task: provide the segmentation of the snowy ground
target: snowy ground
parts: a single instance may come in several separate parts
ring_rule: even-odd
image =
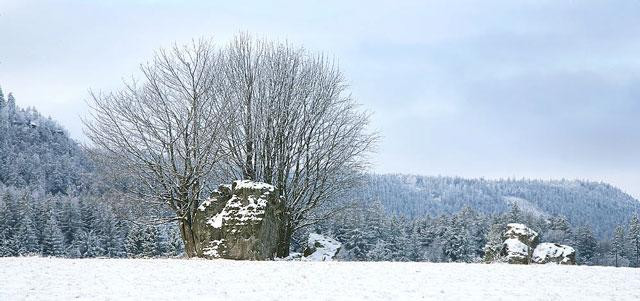
[[[601,267],[561,266],[531,266],[468,264],[319,262],[256,262],[154,259],[149,260],[20,258],[0,258],[0,300],[253,300],[509,300],[640,300],[640,269]]]

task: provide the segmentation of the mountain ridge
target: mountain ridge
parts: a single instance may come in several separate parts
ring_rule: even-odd
[[[632,214],[640,212],[640,202],[620,189],[608,183],[582,180],[572,180],[504,179],[500,180],[470,179],[460,177],[426,176],[399,173],[383,174],[370,173],[365,176],[364,184],[352,193],[352,197],[366,201],[380,201],[385,209],[392,214],[401,215],[411,218],[417,218],[426,215],[455,214],[467,205],[485,214],[495,214],[503,212],[511,208],[507,198],[515,198],[524,200],[542,213],[550,216],[557,215],[565,216],[573,226],[589,225],[599,237],[608,237],[617,224],[626,224]]]

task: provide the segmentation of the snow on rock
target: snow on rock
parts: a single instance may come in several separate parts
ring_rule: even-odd
[[[330,261],[334,260],[341,247],[341,243],[333,239],[320,234],[314,233],[310,233],[303,255],[305,260],[314,261]]]
[[[532,249],[537,245],[539,241],[539,237],[537,232],[529,228],[523,224],[517,223],[507,223],[507,229],[504,235],[506,238],[510,238],[517,239],[528,246]]]
[[[500,250],[499,257],[495,258],[486,257],[491,260],[486,262],[506,262],[514,264],[545,263],[554,263],[575,265],[575,251],[572,247],[568,246],[551,243],[544,243],[538,244],[539,239],[537,232],[522,224],[516,223],[509,223],[503,237],[506,238]],[[496,250],[492,246],[488,244],[485,250]]]
[[[230,185],[221,185],[212,193],[211,197],[200,205],[194,217],[194,233],[198,255],[207,258],[218,258],[261,260],[273,258],[275,254],[279,234],[278,230],[282,221],[281,199],[273,193],[274,187],[268,184],[244,180],[235,181]]]
[[[236,180],[238,181],[234,181],[233,185],[235,190],[249,189],[250,190],[262,190],[273,191],[274,187],[271,185],[266,183],[250,181],[251,180]]]
[[[222,243],[223,245],[224,239],[220,239],[222,240],[212,240],[203,250],[203,254],[207,257],[216,258],[220,257],[219,248]]]
[[[503,250],[501,255],[505,257],[505,259],[508,263],[523,264],[528,264],[530,257],[530,250],[529,246],[528,246],[517,239],[513,238],[509,238],[504,241],[503,246]]]
[[[495,261],[502,262],[506,262],[514,264],[530,264],[532,252],[539,240],[538,233],[523,224],[515,223],[507,224],[507,228],[503,235],[505,239],[499,252],[499,256]]]
[[[576,254],[575,249],[569,246],[552,243],[540,243],[533,252],[532,262],[541,264],[552,263],[572,265],[575,265],[575,256]]]

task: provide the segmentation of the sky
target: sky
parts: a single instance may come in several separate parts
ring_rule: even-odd
[[[348,81],[352,95],[372,116],[371,127],[382,135],[382,139],[372,160],[374,172],[493,178],[579,179],[609,182],[640,199],[640,1],[490,1],[227,1],[125,0],[106,1],[74,0],[54,1],[0,0],[0,85],[5,93],[13,92],[20,107],[32,106],[61,123],[78,141],[85,141],[80,119],[88,110],[85,103],[89,89],[107,91],[121,87],[123,80],[135,75],[140,63],[148,61],[157,49],[203,37],[225,44],[238,32],[248,32],[257,37],[290,42],[337,59]]]

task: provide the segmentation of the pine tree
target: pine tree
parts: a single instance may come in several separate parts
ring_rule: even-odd
[[[508,222],[511,223],[523,223],[523,216],[522,212],[517,203],[513,202],[511,206],[511,208],[507,216],[508,216]]]
[[[42,251],[43,255],[48,256],[63,256],[65,248],[64,247],[64,237],[56,219],[54,214],[50,212],[49,218],[43,230],[43,234]]]
[[[128,257],[135,258],[142,256],[143,252],[143,244],[144,240],[143,231],[140,226],[132,225],[129,230],[125,242],[125,249]]]
[[[20,245],[20,239],[17,235],[18,229],[18,219],[19,210],[15,196],[11,192],[7,191],[2,197],[0,204],[0,234],[4,240],[0,244],[0,256],[15,256],[19,255]]]
[[[456,262],[469,262],[471,259],[469,255],[471,253],[470,240],[469,234],[459,216],[453,216],[451,219],[451,225],[447,229],[444,239],[443,252],[446,257],[451,261]]]
[[[373,248],[367,253],[367,259],[370,261],[390,261],[391,259],[391,255],[388,248],[383,240],[378,240],[375,244]]]
[[[32,211],[28,203],[23,203],[23,212],[18,226],[17,235],[20,239],[20,247],[18,251],[19,255],[32,255],[36,254],[40,252],[40,248],[37,234],[35,228],[33,220],[33,216]]]
[[[176,257],[181,255],[183,253],[183,249],[182,240],[178,232],[174,230],[173,229],[169,231],[168,238],[168,246],[167,255],[172,257]]]
[[[484,254],[483,260],[487,263],[491,263],[497,261],[499,258],[499,254],[502,248],[503,243],[504,239],[503,235],[505,231],[505,228],[501,222],[494,220],[489,230],[486,235],[486,244],[483,250]]]
[[[60,226],[65,238],[65,244],[71,246],[74,242],[74,238],[78,237],[77,232],[78,231],[82,230],[82,222],[80,219],[80,214],[76,204],[70,200],[65,202],[62,209],[62,213],[61,217],[59,221]]]
[[[6,104],[5,103],[4,95],[2,90],[0,86],[0,111],[2,111]]]
[[[615,228],[615,233],[613,241],[612,240],[611,251],[612,254],[615,258],[615,266],[618,267],[619,257],[625,256],[624,255],[624,246],[625,242],[624,233],[624,229],[621,225]]]
[[[156,227],[151,225],[144,228],[143,236],[142,249],[142,254],[144,257],[151,258],[160,255],[160,252],[158,244],[158,232]]]
[[[87,233],[96,230],[96,218],[95,214],[96,210],[94,204],[81,199],[78,202],[78,206],[80,215],[81,227],[82,230]]]
[[[578,262],[581,264],[593,264],[593,257],[595,256],[597,245],[597,241],[590,229],[586,227],[579,227],[576,231],[576,237],[575,239],[576,243],[576,247],[578,255]]]
[[[573,235],[569,224],[566,219],[562,216],[554,216],[549,219],[550,224],[547,232],[543,234],[543,239],[546,241],[569,245],[574,245],[573,239]]]
[[[6,107],[10,118],[11,117],[15,114],[16,107],[16,104],[15,99],[12,93],[9,93],[8,95]]]
[[[6,199],[6,194],[0,201],[0,257],[14,256],[12,247],[10,243],[12,235],[11,234],[12,230],[8,222],[10,213],[4,200]]]
[[[112,257],[121,257],[124,253],[122,242],[122,238],[119,225],[113,214],[110,210],[106,210],[103,214],[101,218],[100,225],[100,234],[101,243],[103,250],[105,256]]]
[[[104,255],[104,250],[101,243],[100,239],[95,231],[89,231],[87,232],[82,230],[78,232],[78,237],[75,241],[76,245],[78,248],[81,257],[88,258],[96,257]]]
[[[392,260],[397,261],[408,261],[407,242],[408,241],[406,232],[403,226],[404,224],[404,219],[401,217],[393,216],[388,224],[388,227],[386,233],[386,239],[388,251]]]
[[[634,267],[640,267],[640,222],[637,214],[634,214],[630,220],[628,236],[629,243],[630,249],[630,257],[632,258],[632,262]]]

